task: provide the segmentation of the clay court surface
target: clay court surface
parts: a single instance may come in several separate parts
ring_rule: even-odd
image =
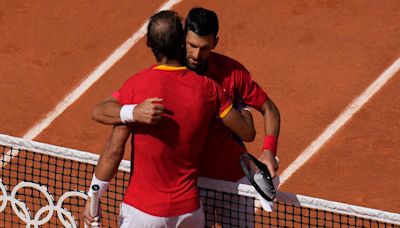
[[[400,1],[312,1],[308,0],[288,1],[243,0],[217,1],[194,1],[182,0],[172,7],[184,17],[193,6],[201,6],[215,10],[220,18],[220,41],[216,51],[234,58],[243,63],[278,106],[282,117],[279,145],[280,173],[288,172],[287,168],[344,112],[348,111],[348,106],[400,58]],[[165,1],[103,1],[0,1],[0,133],[20,137],[29,137],[28,133],[78,86],[123,43],[132,36]],[[400,74],[398,64],[391,77],[339,128],[331,131],[327,140],[321,142],[314,155],[288,177],[280,189],[284,191],[400,213],[400,140]],[[91,121],[91,112],[95,104],[107,97],[131,75],[154,62],[151,52],[146,47],[144,39],[140,40],[111,67],[71,105],[61,112],[59,116],[46,127],[38,131],[33,140],[96,153],[100,151],[112,128]],[[249,150],[256,155],[260,152],[263,134],[261,115],[253,111],[258,133],[255,142],[248,145]]]

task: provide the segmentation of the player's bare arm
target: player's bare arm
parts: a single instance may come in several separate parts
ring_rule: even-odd
[[[251,112],[248,111],[243,109],[239,111],[233,107],[222,119],[223,123],[229,128],[239,137],[244,141],[250,142],[254,140],[256,132],[255,131]]]
[[[120,111],[122,106],[119,103],[115,98],[111,96],[96,105],[93,110],[92,115],[92,119],[100,123],[110,125],[120,124],[122,123],[120,119]]]
[[[160,102],[164,101],[160,98],[149,98],[141,103],[136,105],[131,113],[128,113],[130,121],[127,122],[136,122],[148,124],[153,125],[158,123],[162,116],[164,110],[164,106]],[[92,115],[92,119],[100,123],[110,125],[122,124],[123,122],[121,119],[121,109],[122,107],[114,97],[110,97],[96,105],[93,111]]]
[[[123,157],[124,153],[125,145],[132,130],[132,125],[114,125],[111,135],[107,141],[101,154],[97,165],[95,169],[95,174],[100,180],[109,181],[112,179],[117,171],[119,164]]]
[[[97,165],[95,169],[95,175],[97,179],[103,182],[109,182],[115,175],[118,170],[118,167],[123,157],[126,142],[132,130],[132,126],[128,125],[118,125],[114,127],[112,133],[105,145],[101,154]],[[96,218],[90,216],[90,203],[91,199],[89,196],[86,202],[84,214],[85,224],[91,224],[96,221]]]
[[[280,125],[280,114],[278,109],[274,102],[270,99],[269,97],[259,109],[258,107],[258,111],[260,111],[263,116],[264,120],[264,126],[265,136],[271,138],[275,137],[275,141],[279,137]],[[272,177],[275,177],[276,173],[278,169],[278,163],[275,158],[276,152],[274,149],[264,149],[259,159],[266,164],[270,172]]]

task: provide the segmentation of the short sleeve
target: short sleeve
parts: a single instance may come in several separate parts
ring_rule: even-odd
[[[212,90],[211,94],[213,94],[213,98],[217,101],[215,102],[216,106],[216,113],[219,118],[224,118],[229,112],[233,107],[232,101],[231,100],[228,95],[224,92],[223,91],[220,85],[219,85],[212,80],[210,79],[208,79],[210,88]]]
[[[119,90],[116,90],[118,91],[114,91],[112,94],[112,97],[116,99],[117,100],[119,100],[120,96]]]
[[[114,92],[112,95],[115,99],[116,98],[121,105],[130,104],[134,103],[133,102],[134,87],[133,86],[133,79],[131,78],[127,80],[119,90]]]
[[[241,100],[242,99],[245,104],[255,108],[258,108],[262,106],[267,99],[268,97],[267,95],[261,87],[254,81],[253,81],[251,76],[249,72],[243,67],[240,69],[236,70],[235,74],[236,73],[237,94]]]

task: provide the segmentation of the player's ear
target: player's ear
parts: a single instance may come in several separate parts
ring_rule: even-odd
[[[147,38],[146,43],[147,47],[151,48],[151,46],[149,40]]]
[[[215,49],[218,43],[219,39],[219,38],[217,35],[214,39],[213,45],[213,49]]]

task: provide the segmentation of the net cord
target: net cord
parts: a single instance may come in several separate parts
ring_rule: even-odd
[[[359,217],[400,225],[400,214],[358,206],[310,197],[301,195],[278,191],[277,192],[277,201],[293,205],[306,207],[328,211]],[[69,159],[80,162],[96,165],[99,158],[98,154],[57,146],[47,144],[30,140],[23,139],[7,135],[0,134],[0,144],[18,150],[26,150],[43,154],[47,154],[52,156]],[[253,186],[239,183],[200,177],[198,178],[198,186],[204,188],[252,197],[258,198],[257,193]],[[122,160],[119,169],[121,171],[130,172],[130,161],[126,160]],[[7,165],[6,163],[1,166]]]
[[[10,147],[16,150],[26,150],[43,154],[45,154],[57,157],[64,158],[76,161],[96,165],[100,155],[87,152],[73,149],[57,146],[47,144],[30,140],[23,139],[11,136],[0,134],[0,144],[6,146]],[[119,166],[119,170],[127,172],[130,172],[130,161],[122,160]],[[3,164],[2,166],[7,165]]]

